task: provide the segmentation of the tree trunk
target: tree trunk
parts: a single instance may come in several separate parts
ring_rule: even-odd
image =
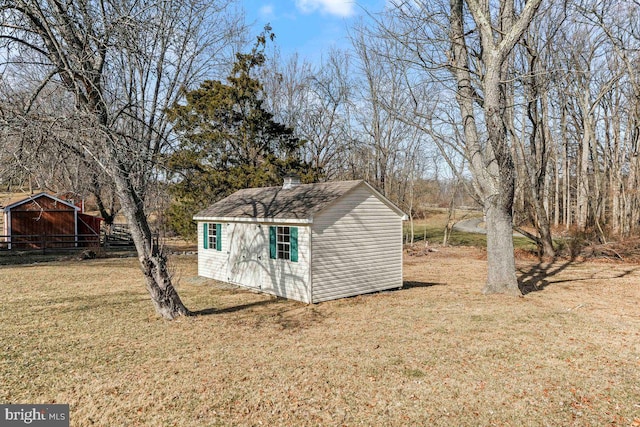
[[[536,228],[540,234],[540,238],[542,247],[542,252],[544,257],[552,258],[555,257],[555,249],[553,246],[553,242],[552,235],[550,229],[550,224],[546,210],[537,203],[536,206],[537,214],[537,218],[538,223]]]
[[[495,183],[491,188],[494,193],[484,196],[484,210],[486,218],[487,238],[487,259],[489,267],[487,281],[483,293],[487,294],[500,293],[516,295],[521,295],[515,271],[515,260],[513,242],[513,204],[515,188],[515,166],[508,146],[503,111],[503,99],[486,95],[485,100],[485,114],[489,139],[493,153],[494,162],[497,166],[497,171],[493,172],[498,176]],[[485,78],[485,87],[494,80],[488,74]]]
[[[555,171],[555,151],[553,147],[555,146],[550,130],[549,107],[549,100],[548,93],[545,89],[542,93],[541,101],[542,127],[543,127],[542,136],[544,140],[542,154],[547,160],[543,162],[542,170],[544,171],[542,195],[542,203],[539,214],[541,215],[538,228],[543,244],[543,255],[552,258],[556,255],[552,237],[550,215],[550,200],[552,180],[551,172]]]
[[[93,194],[101,217],[104,221],[104,224],[110,234],[118,210],[115,207],[115,197],[112,196],[108,207],[106,204],[102,192],[103,188],[97,173],[92,171],[91,176],[91,191]]]
[[[449,239],[455,222],[454,215],[455,217],[455,199],[457,194],[458,186],[458,181],[454,185],[450,202],[449,203],[447,218],[447,223],[445,226],[443,239],[442,244],[444,247],[448,246]]]
[[[457,96],[464,132],[465,150],[474,179],[478,196],[482,199],[487,222],[488,277],[484,293],[501,293],[521,295],[516,276],[513,247],[512,214],[515,186],[515,168],[505,124],[507,89],[507,60],[513,48],[533,19],[541,0],[532,0],[526,3],[519,17],[514,22],[513,3],[507,2],[500,9],[501,40],[497,43],[487,3],[474,0],[465,0],[481,35],[482,50],[481,59],[483,67],[482,83],[484,119],[488,135],[486,145],[480,142],[475,117],[476,112],[473,104],[478,97],[472,85],[473,81],[469,65],[469,54],[465,40],[463,0],[450,0],[451,50],[452,69],[458,84]]]
[[[164,318],[170,320],[183,315],[189,315],[190,311],[183,304],[172,283],[171,275],[167,267],[167,260],[165,255],[159,247],[155,244],[149,224],[143,208],[143,202],[132,187],[131,182],[119,175],[115,175],[115,180],[118,193],[122,205],[122,209],[128,221],[131,233],[137,252],[140,265],[146,281],[146,287],[151,297],[154,306],[157,313]]]
[[[493,294],[498,293],[516,295],[521,295],[516,276],[514,253],[512,224],[512,214],[498,203],[490,202],[485,207],[485,216],[487,232],[487,262],[491,267],[488,271],[488,276],[486,284],[483,290],[483,294]]]
[[[554,149],[553,161],[554,181],[554,197],[553,195],[554,214],[553,219],[554,227],[558,227],[560,223],[560,201],[561,197],[560,184],[560,172],[559,157],[558,155],[559,149],[557,144]]]
[[[560,127],[562,146],[563,176],[563,221],[567,230],[568,230],[572,222],[572,216],[571,185],[570,163],[569,144],[569,139],[567,129],[567,123],[566,110],[564,107],[562,111]]]

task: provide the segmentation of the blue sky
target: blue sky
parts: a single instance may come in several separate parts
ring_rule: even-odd
[[[276,36],[276,43],[285,57],[297,51],[300,55],[313,61],[318,59],[323,52],[327,52],[331,46],[344,47],[348,45],[347,34],[347,28],[361,17],[366,16],[365,10],[376,13],[384,8],[385,0],[243,0],[248,22],[254,24],[254,33],[257,35],[266,23],[270,23]]]

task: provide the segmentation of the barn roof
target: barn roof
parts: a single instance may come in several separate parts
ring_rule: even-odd
[[[363,185],[400,215],[404,215],[401,211],[364,181],[359,180],[308,184],[300,184],[288,189],[281,186],[271,187],[255,188],[240,190],[199,212],[194,216],[194,220],[236,219],[253,220],[257,219],[266,220],[281,220],[305,222],[310,222],[314,215],[322,211],[356,187]]]
[[[56,197],[52,195],[45,192],[39,193],[25,197],[15,198],[5,199],[0,205],[0,209],[4,203],[4,208],[1,210],[7,211],[23,204],[34,201],[41,197],[46,197],[51,199],[57,202],[65,205],[78,211],[81,209],[71,203]]]

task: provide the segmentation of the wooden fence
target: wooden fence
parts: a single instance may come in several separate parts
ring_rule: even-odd
[[[82,250],[88,248],[94,248],[103,247],[107,248],[122,247],[131,247],[134,245],[132,237],[128,231],[128,227],[122,226],[118,226],[113,229],[111,233],[98,235],[94,234],[82,234],[72,235],[64,234],[48,235],[44,234],[40,235],[16,235],[12,236],[4,235],[0,235],[0,251],[41,251],[44,255],[47,251],[52,252],[63,250]],[[159,243],[159,235],[153,234],[153,244],[157,246]]]
[[[0,235],[0,250],[34,251],[38,250],[44,253],[48,250],[73,249],[82,249],[101,246],[102,241],[100,235],[90,234],[67,235],[65,234],[57,234],[53,235],[17,235],[12,236],[4,235]]]

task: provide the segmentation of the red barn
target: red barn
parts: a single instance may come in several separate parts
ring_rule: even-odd
[[[4,227],[3,234],[8,237],[8,249],[30,249],[48,247],[73,247],[78,246],[78,241],[88,239],[77,236],[89,234],[99,236],[100,221],[90,220],[80,213],[80,208],[71,203],[45,193],[40,193],[7,205],[4,209]]]

